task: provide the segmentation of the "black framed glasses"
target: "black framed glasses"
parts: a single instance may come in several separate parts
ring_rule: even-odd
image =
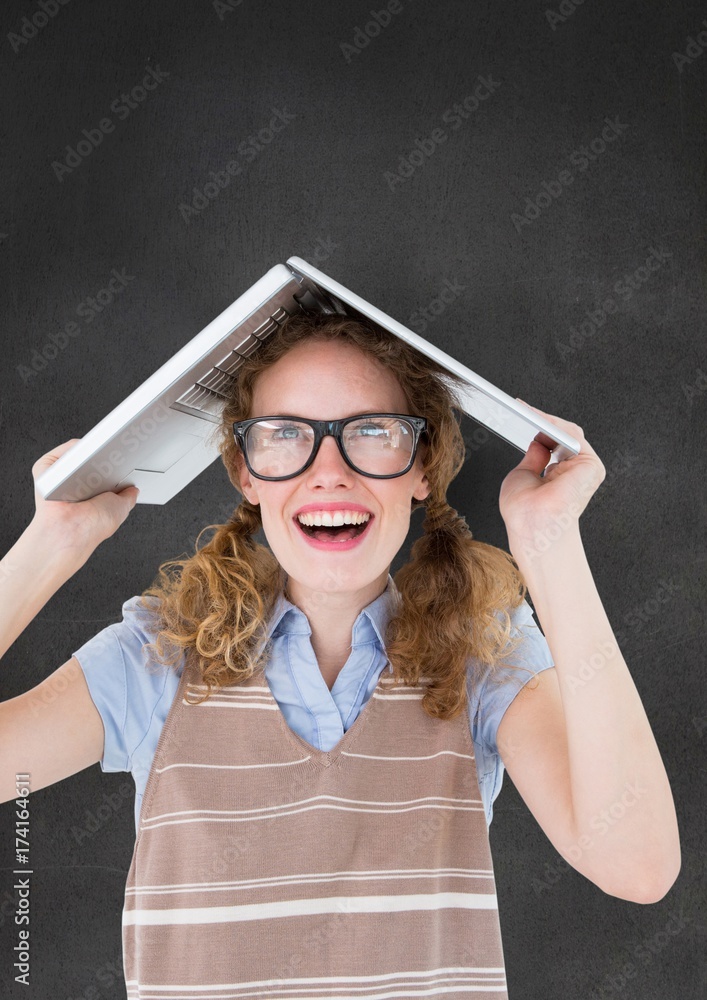
[[[368,413],[337,420],[315,420],[284,415],[264,416],[233,423],[233,432],[251,474],[257,478],[268,481],[286,480],[300,475],[314,462],[323,438],[329,435],[334,436],[343,459],[354,471],[372,478],[388,479],[404,475],[413,465],[421,435],[427,431],[427,418],[391,413]]]

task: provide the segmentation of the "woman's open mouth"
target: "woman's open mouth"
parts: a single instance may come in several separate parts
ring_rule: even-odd
[[[298,532],[310,546],[321,549],[328,550],[345,551],[358,545],[366,535],[374,518],[371,513],[367,522],[360,524],[345,524],[338,526],[315,526],[303,525],[296,516],[294,519]]]

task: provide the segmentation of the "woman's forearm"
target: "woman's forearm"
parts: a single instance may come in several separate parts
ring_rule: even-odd
[[[524,578],[555,663],[566,722],[575,830],[578,844],[583,836],[594,837],[597,822],[602,822],[601,854],[596,856],[604,884],[645,885],[647,894],[671,885],[679,873],[681,857],[676,812],[668,777],[641,699],[620,650],[600,598],[585,555],[578,524],[567,527],[547,545],[531,545],[528,538],[509,535],[509,548]]]
[[[70,547],[64,547],[49,540],[33,520],[0,562],[0,659],[50,599],[84,564],[91,555]]]

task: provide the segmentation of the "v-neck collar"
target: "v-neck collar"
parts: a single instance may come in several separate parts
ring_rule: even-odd
[[[375,699],[371,696],[361,710],[353,723],[341,736],[334,746],[327,750],[323,750],[311,744],[291,728],[267,684],[267,698],[272,701],[277,709],[277,717],[279,726],[286,737],[300,750],[306,750],[312,768],[327,768],[338,761],[340,757],[361,734],[372,711]],[[383,686],[383,678],[386,671],[380,671],[374,691],[380,692]]]
[[[330,691],[319,668],[311,642],[312,629],[305,614],[281,593],[277,599],[267,627],[267,637],[273,640],[273,654],[264,665],[265,678],[271,693],[277,688],[277,700],[289,731],[301,733],[305,745],[322,753],[339,744],[371,696],[382,673],[389,677],[393,672],[385,654],[385,635],[388,621],[400,598],[399,591],[389,573],[385,590],[358,614],[352,629],[350,652]]]
[[[352,647],[377,640],[385,649],[384,637],[388,620],[400,601],[400,594],[392,577],[389,573],[385,590],[359,613],[352,628]],[[307,617],[301,609],[286,598],[283,590],[278,596],[266,628],[265,639],[286,633],[311,636],[312,630]]]

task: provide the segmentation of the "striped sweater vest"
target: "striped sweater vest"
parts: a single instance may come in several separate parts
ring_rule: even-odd
[[[432,719],[420,706],[426,679],[416,688],[395,681],[386,666],[369,701],[332,751],[315,748],[289,728],[260,668],[246,683],[220,689],[201,705],[192,702],[205,691],[193,667],[186,665],[157,746],[142,805],[136,841],[127,879],[122,931],[127,996],[133,1000],[257,998],[261,1000],[303,1000],[313,998],[382,998],[487,996],[507,1000],[503,950],[488,830],[480,794],[467,711],[452,720]]]

